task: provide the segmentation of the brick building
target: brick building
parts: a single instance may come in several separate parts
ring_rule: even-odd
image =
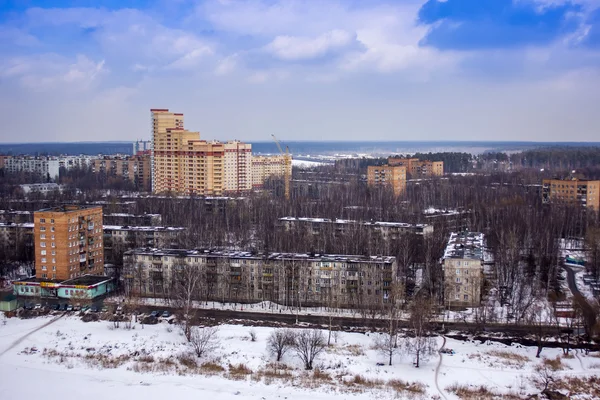
[[[406,189],[406,166],[396,166],[384,165],[382,166],[369,166],[367,173],[367,181],[369,186],[377,187],[378,186],[387,186],[391,187],[395,195],[398,196],[404,193]]]
[[[407,170],[407,174],[409,178],[415,178],[435,176],[442,176],[444,173],[444,166],[442,161],[432,161],[426,160],[422,161],[416,158],[410,158],[388,157],[388,165],[393,166],[404,166]]]
[[[600,180],[591,181],[578,179],[544,179],[542,189],[542,201],[545,203],[550,203],[552,202],[577,204],[595,211],[600,211]]]
[[[34,231],[36,278],[52,280],[65,280],[89,274],[96,275],[102,275],[104,270],[103,233],[102,208],[98,206],[65,205],[41,210],[34,213]]]

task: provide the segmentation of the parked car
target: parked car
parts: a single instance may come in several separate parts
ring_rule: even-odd
[[[169,318],[171,315],[172,314],[168,311],[164,311],[162,314],[162,317],[165,318]]]
[[[90,310],[90,306],[88,305],[86,305],[82,307],[81,310],[83,312],[88,312],[86,311]]]
[[[73,306],[73,311],[80,311],[81,307],[79,304],[77,304]]]
[[[156,318],[160,315],[160,311],[155,310],[151,312],[150,316]]]
[[[34,306],[33,303],[26,302],[25,304],[24,302],[23,308],[26,310],[33,310]]]
[[[68,306],[67,304],[66,311],[70,311],[69,312],[74,310],[74,309],[73,305],[69,304]]]
[[[100,307],[96,305],[92,305],[90,309],[91,312],[96,313],[100,311]]]
[[[103,312],[108,312],[109,310],[107,306],[103,306],[101,310]]]
[[[51,307],[52,310],[56,310],[56,311],[60,310],[61,307],[59,303],[55,303],[57,304],[53,304]]]
[[[36,310],[40,310],[42,309],[42,305],[38,303],[37,305],[36,303],[33,309]]]

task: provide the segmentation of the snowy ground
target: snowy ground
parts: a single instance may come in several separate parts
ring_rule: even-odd
[[[11,384],[0,385],[0,399],[37,398],[49,395],[75,397],[84,396],[89,400],[145,398],[149,400],[170,398],[187,399],[213,396],[218,399],[322,399],[351,398],[362,399],[423,398],[458,398],[446,389],[452,385],[483,385],[500,394],[515,393],[523,395],[536,392],[530,381],[534,366],[540,363],[533,348],[510,347],[496,343],[479,344],[448,339],[445,347],[455,349],[455,355],[443,355],[436,384],[436,371],[440,358],[436,353],[414,369],[412,355],[396,355],[393,366],[376,366],[380,362],[385,364],[388,358],[372,349],[374,334],[342,333],[314,364],[325,374],[318,376],[304,372],[299,359],[290,352],[282,359],[288,369],[279,369],[280,377],[268,377],[273,360],[266,350],[266,341],[273,328],[256,327],[257,340],[253,343],[249,337],[249,327],[222,324],[219,328],[219,347],[214,353],[198,362],[210,362],[223,367],[223,371],[211,372],[200,367],[192,370],[180,363],[179,356],[190,354],[190,350],[178,328],[164,323],[144,326],[133,324],[134,329],[112,328],[113,324],[106,321],[83,323],[75,316],[65,316],[53,321],[51,316],[24,320],[9,318],[4,324],[0,316],[0,377]],[[562,361],[566,368],[558,374],[588,376],[600,373],[600,358],[579,355]],[[423,393],[397,391],[386,384],[393,379],[420,383]],[[246,375],[234,375],[230,367],[243,363],[253,373]],[[561,353],[555,349],[544,349],[543,355],[552,359]],[[437,345],[442,346],[443,338],[437,337]],[[584,399],[593,397],[570,397]]]

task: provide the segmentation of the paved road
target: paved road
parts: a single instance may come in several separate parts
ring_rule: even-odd
[[[573,295],[575,301],[578,303],[582,310],[584,317],[587,321],[587,326],[594,327],[596,320],[596,316],[593,307],[589,303],[585,297],[580,292],[576,284],[575,274],[575,270],[571,267],[567,265],[563,265],[563,267],[567,273],[567,282],[569,289]]]
[[[435,384],[437,389],[441,396],[445,399],[447,399],[444,393],[440,388],[438,384],[438,378],[439,372],[442,362],[443,355],[441,351],[444,349],[446,342],[446,337],[442,335],[443,341],[443,343],[438,352],[439,356],[439,360],[435,371]]]
[[[62,314],[55,317],[49,321],[29,332],[13,342],[10,346],[0,353],[0,357],[1,357],[10,350],[21,343],[24,340],[31,335],[48,326],[52,324],[62,317],[67,314]]]

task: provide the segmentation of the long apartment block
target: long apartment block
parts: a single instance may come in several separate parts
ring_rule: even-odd
[[[542,187],[542,199],[543,203],[568,203],[582,206],[582,207],[597,211],[600,210],[600,181],[596,180],[568,179],[544,179]]]
[[[289,305],[352,307],[383,304],[389,300],[393,286],[399,282],[396,258],[389,256],[328,255],[304,253],[271,253],[263,255],[251,252],[204,249],[186,250],[141,248],[125,252],[124,257],[124,276],[126,289],[139,296],[158,297],[172,297],[176,291],[176,279],[184,268],[191,268],[192,273],[201,276],[195,298],[202,300],[254,302],[267,300]]]
[[[317,235],[328,228],[333,229],[334,233],[345,233],[350,232],[353,228],[364,227],[368,228],[372,231],[380,234],[380,237],[387,239],[394,239],[399,237],[399,235],[405,234],[428,235],[433,233],[433,226],[426,224],[416,224],[397,222],[375,221],[362,221],[339,219],[317,218],[293,217],[283,217],[278,219],[282,225],[288,230],[298,227],[308,227],[311,234]]]

